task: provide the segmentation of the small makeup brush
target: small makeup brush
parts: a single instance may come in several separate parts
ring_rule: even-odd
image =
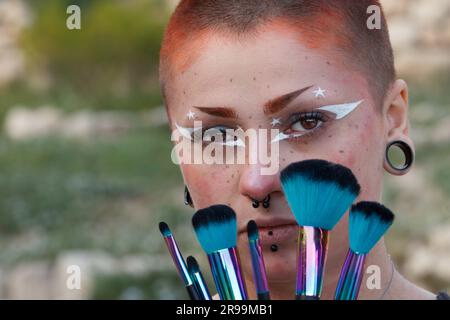
[[[200,297],[194,285],[194,283],[189,273],[185,262],[181,253],[174,237],[168,225],[164,222],[159,222],[159,228],[163,236],[170,254],[181,278],[187,290],[189,296],[191,300],[200,300]]]
[[[199,210],[195,213],[192,219],[193,226],[200,244],[206,253],[208,258],[215,284],[221,300],[247,300],[248,298],[245,282],[241,270],[238,251],[236,247],[237,239],[237,229],[236,214],[230,207],[223,205],[215,205],[213,206]]]
[[[324,270],[328,247],[329,233],[350,207],[359,194],[361,188],[351,170],[343,166],[323,160],[307,160],[291,164],[281,172],[281,182],[284,194],[299,226],[296,292],[296,300],[317,300],[321,297]]]
[[[356,300],[358,296],[364,272],[364,263],[367,255],[386,232],[392,224],[394,220],[394,214],[387,208],[376,202],[359,202],[351,208],[349,216],[349,237],[350,247],[348,251],[346,259],[342,268],[335,294],[335,300]]]
[[[187,264],[189,272],[194,283],[196,289],[199,295],[201,300],[212,300],[211,295],[201,272],[199,265],[197,261],[193,256],[189,256],[188,258],[187,256]]]
[[[270,300],[270,296],[269,291],[266,274],[265,266],[263,257],[261,244],[259,238],[259,233],[257,225],[254,220],[250,220],[247,225],[247,231],[248,235],[249,247],[252,263],[253,277],[258,300]]]

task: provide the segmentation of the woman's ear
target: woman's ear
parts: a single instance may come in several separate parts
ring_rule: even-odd
[[[383,115],[385,132],[386,146],[395,141],[400,141],[406,144],[410,147],[413,157],[415,148],[412,140],[409,135],[409,120],[408,116],[409,106],[409,96],[407,83],[403,80],[398,80],[394,81],[386,95],[383,107]],[[406,173],[408,171],[400,172],[394,170],[385,164],[385,169],[392,174],[398,175]]]
[[[409,101],[408,86],[404,80],[396,80],[392,85],[387,93],[384,103],[383,110],[383,115],[385,122],[386,131],[385,132],[386,136],[389,141],[401,139],[401,138],[409,135],[409,124],[408,117]]]

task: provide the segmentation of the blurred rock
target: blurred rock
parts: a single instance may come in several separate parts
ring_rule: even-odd
[[[449,283],[450,281],[450,255],[448,254],[450,251],[450,225],[445,225],[436,228],[430,232],[427,243],[422,245],[412,245],[408,250],[407,260],[405,262],[405,270],[407,274],[416,279],[424,279],[431,278]]]
[[[115,261],[111,256],[103,252],[81,251],[73,251],[62,254],[56,259],[53,276],[53,287],[54,297],[61,299],[88,299],[92,292],[94,283],[93,282],[96,273],[111,273],[115,268]],[[67,284],[69,278],[72,274],[68,272],[70,266],[76,266],[80,271],[80,288],[70,288]]]
[[[22,51],[20,50],[17,42],[20,32],[30,21],[30,16],[28,8],[22,0],[2,0],[0,3],[0,87],[13,81],[23,75],[25,65]]]
[[[5,280],[5,274],[4,270],[0,268],[0,300],[6,298],[6,290],[5,285],[6,287]]]
[[[97,251],[70,251],[62,254],[58,257],[54,265],[52,278],[53,288],[53,297],[59,299],[89,299],[93,291],[95,283],[94,283],[96,275],[128,274],[137,276],[152,272],[160,272],[166,270],[170,267],[167,262],[169,260],[158,256],[126,256],[119,258],[115,258],[105,252]],[[68,271],[70,266],[76,266],[80,271],[81,280],[79,289],[70,289],[66,283],[71,275]],[[131,297],[136,292],[129,292]]]
[[[35,261],[37,262],[25,262],[15,266],[13,270],[9,272],[7,286],[8,299],[51,299],[52,295],[51,280],[51,270],[49,264],[45,262]]]
[[[137,127],[166,125],[167,121],[164,108],[160,107],[144,113],[136,114],[131,112],[117,111],[106,111],[96,112],[85,110],[66,114],[53,107],[44,107],[33,109],[18,106],[10,109],[5,117],[4,129],[7,136],[12,139],[17,140],[31,139],[45,136],[56,135],[71,138],[86,138],[102,136],[109,137],[125,133]]]
[[[28,108],[18,106],[9,110],[5,117],[4,129],[7,136],[13,139],[19,140],[33,138],[46,135],[56,134],[59,128],[62,118],[62,114],[58,109],[51,107],[42,107],[38,109],[26,109]]]
[[[419,77],[424,80],[446,69],[450,69],[450,18],[450,1],[446,0],[381,0],[382,5],[386,13],[391,39],[395,54],[396,68],[400,77]]]

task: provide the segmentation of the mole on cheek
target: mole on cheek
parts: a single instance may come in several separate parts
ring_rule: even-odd
[[[233,78],[229,78],[231,79],[228,81],[233,82]]]

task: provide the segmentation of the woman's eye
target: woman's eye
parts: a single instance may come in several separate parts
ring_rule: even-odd
[[[205,142],[226,143],[230,142],[235,141],[237,137],[226,131],[231,129],[224,127],[212,127],[214,128],[207,129],[203,134],[203,141]]]
[[[315,129],[321,126],[325,121],[321,115],[317,114],[313,113],[315,114],[304,114],[300,116],[298,120],[293,123],[290,128],[291,131],[301,132],[314,130]]]
[[[291,128],[293,129],[291,130],[299,131],[312,130],[318,127],[321,123],[321,121],[316,119],[302,119],[293,124]]]

